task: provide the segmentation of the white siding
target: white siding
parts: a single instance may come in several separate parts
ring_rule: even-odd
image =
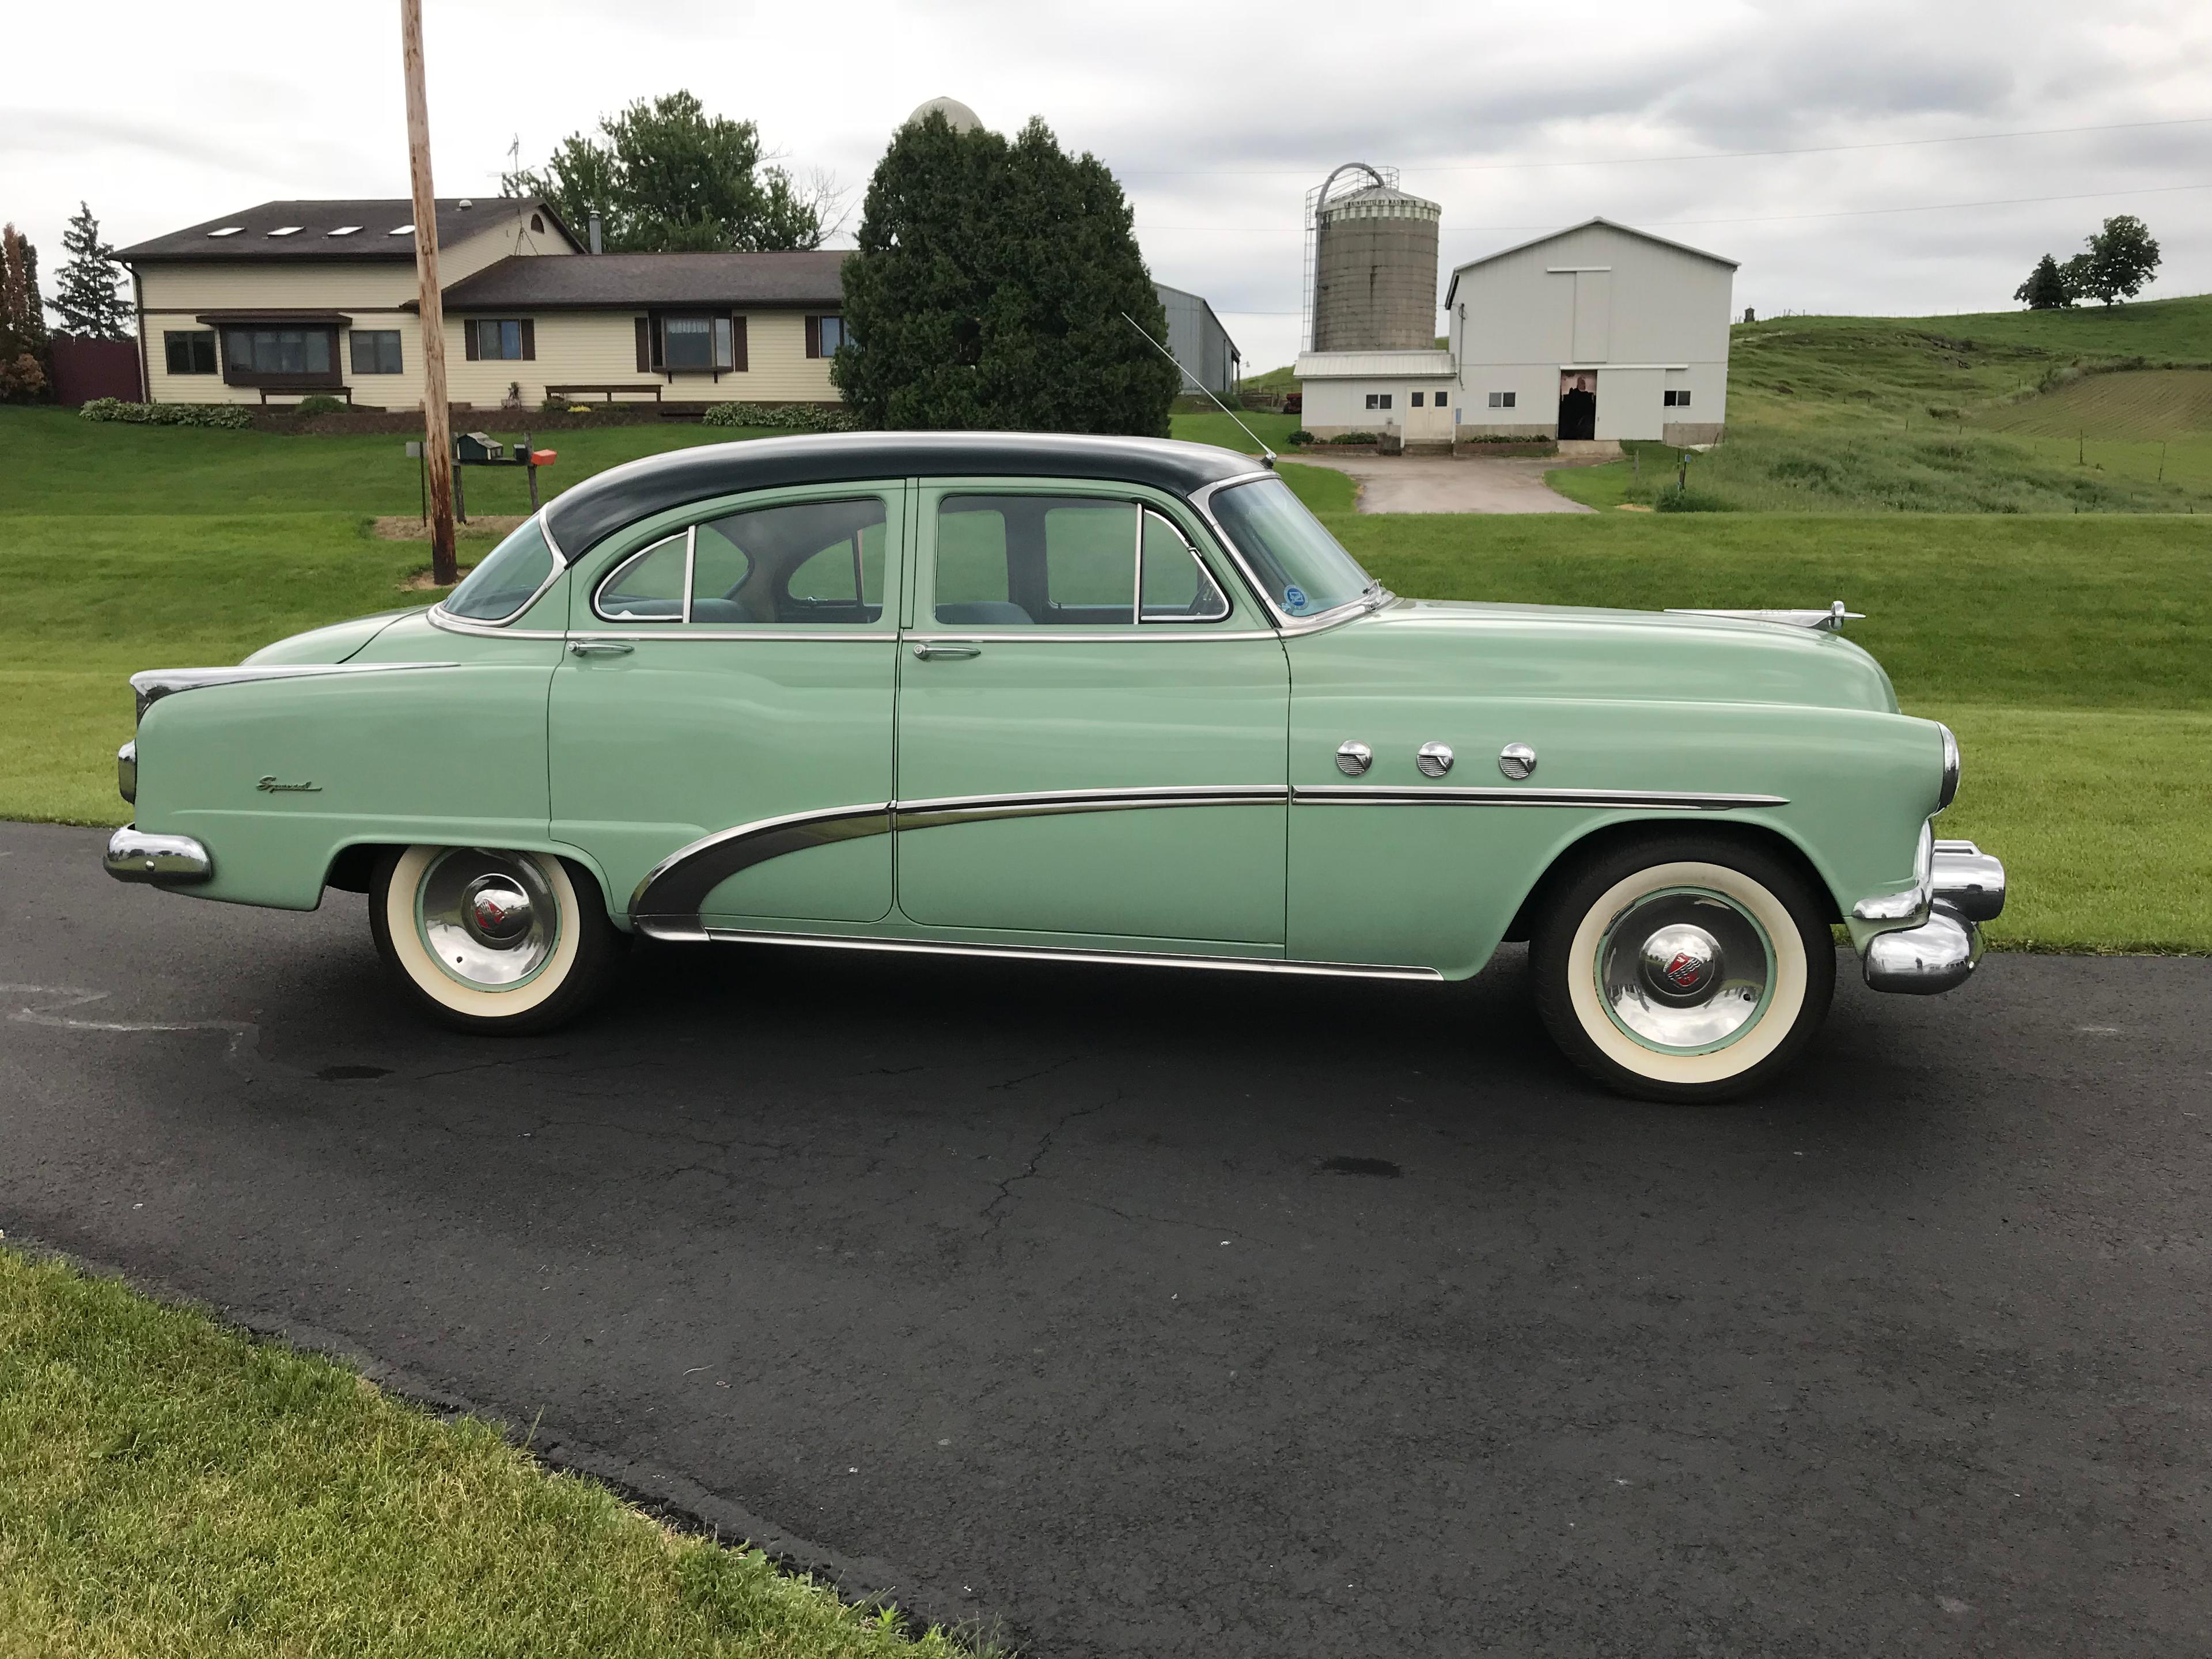
[[[1723,263],[1610,226],[1590,225],[1461,270],[1455,275],[1449,325],[1459,369],[1462,432],[1556,430],[1559,372],[1567,363],[1597,368],[1597,435],[1657,439],[1678,415],[1698,426],[1724,422],[1732,268]],[[1686,411],[1663,408],[1661,392],[1669,387],[1688,388],[1693,401]],[[1515,392],[1517,407],[1510,411],[1487,408],[1490,391]]]

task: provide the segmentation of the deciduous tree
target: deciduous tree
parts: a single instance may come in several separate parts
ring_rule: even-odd
[[[696,95],[681,91],[649,100],[640,100],[599,123],[599,137],[574,132],[557,144],[545,167],[502,174],[502,191],[547,199],[580,236],[593,211],[603,218],[604,246],[610,252],[807,249],[817,247],[835,228],[838,191],[827,176],[818,173],[802,185],[779,166],[765,165],[756,124],[706,113]]]
[[[1124,319],[1124,313],[1164,341],[1165,317],[1134,239],[1130,209],[1116,180],[1095,155],[1069,155],[1040,120],[1032,119],[1012,141],[984,130],[957,131],[935,111],[897,132],[869,184],[855,254],[844,265],[846,340],[831,370],[847,399],[869,423],[891,428],[980,428],[1164,434],[1181,376]]]
[[[61,318],[63,332],[92,339],[117,340],[129,337],[131,308],[118,292],[124,273],[112,246],[100,240],[99,223],[82,200],[79,214],[71,218],[61,240],[70,257],[59,269],[55,298],[49,306]]]
[[[2136,296],[2153,277],[2160,260],[2160,249],[2142,220],[2129,214],[2106,218],[2099,232],[2087,238],[2087,248],[2081,274],[2081,292],[2109,306]]]

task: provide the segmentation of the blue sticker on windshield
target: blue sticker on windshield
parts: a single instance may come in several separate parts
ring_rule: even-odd
[[[1285,587],[1284,598],[1286,609],[1294,614],[1300,613],[1308,606],[1308,598],[1303,589],[1294,584]]]

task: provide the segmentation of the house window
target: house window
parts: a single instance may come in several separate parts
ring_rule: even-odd
[[[401,336],[399,330],[356,330],[350,333],[351,370],[356,374],[396,374],[402,372]]]
[[[662,368],[672,372],[689,370],[726,371],[733,368],[734,360],[732,320],[728,315],[670,315],[661,319]]]
[[[1425,406],[1425,392],[1417,390],[1412,392],[1410,398],[1410,406],[1413,408],[1421,408]]]
[[[530,220],[530,228],[533,233],[544,234],[545,228],[542,215],[533,212]]]
[[[231,329],[225,331],[224,355],[226,367],[232,377],[329,375],[333,370],[335,330],[325,328]]]
[[[1492,391],[1487,395],[1487,406],[1492,408],[1514,408],[1516,402],[1516,392],[1510,391],[1504,392]]]
[[[1688,407],[1691,404],[1692,394],[1688,389],[1668,389],[1662,392],[1662,407]]]
[[[811,358],[830,358],[848,339],[844,321],[840,315],[823,315],[806,318],[807,356]]]
[[[468,355],[481,360],[520,361],[525,358],[523,323],[516,319],[477,319],[469,324],[477,349]]]
[[[214,374],[216,371],[216,337],[214,330],[174,331],[164,332],[167,371],[172,374]]]
[[[1391,410],[1393,393],[1370,393],[1365,394],[1364,405],[1368,410]]]

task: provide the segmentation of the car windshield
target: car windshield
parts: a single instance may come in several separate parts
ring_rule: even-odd
[[[444,601],[442,609],[452,616],[486,622],[503,621],[517,613],[553,573],[553,555],[534,517],[520,526],[473,569]]]
[[[1321,525],[1280,477],[1271,477],[1222,489],[1212,498],[1212,510],[1248,562],[1258,580],[1281,611],[1292,617],[1316,615],[1356,601],[1379,591],[1379,586]]]

